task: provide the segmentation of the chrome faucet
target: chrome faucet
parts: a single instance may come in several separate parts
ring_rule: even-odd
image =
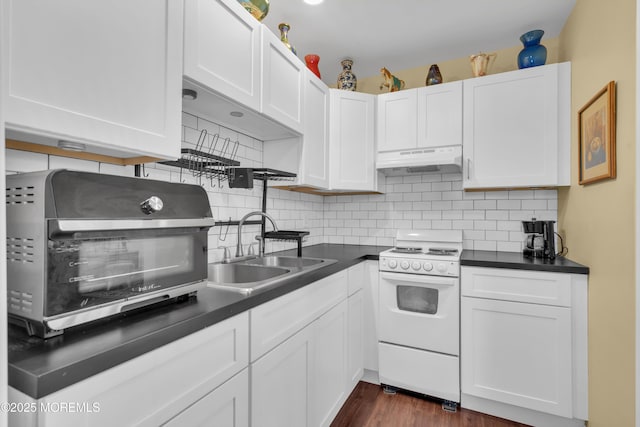
[[[272,217],[265,213],[260,211],[255,211],[247,214],[240,219],[238,226],[238,232],[236,253],[235,256],[240,257],[244,256],[242,245],[242,236],[241,238],[242,227],[245,221],[251,216],[260,215],[269,220],[273,227],[274,231],[278,231],[277,225]],[[260,256],[264,255],[265,247],[264,243],[264,239],[260,238],[259,241],[259,254]]]

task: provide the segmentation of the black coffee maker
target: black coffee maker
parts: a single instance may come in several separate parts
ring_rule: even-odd
[[[555,241],[555,236],[554,227],[555,221],[539,221],[534,218],[530,221],[522,221],[524,232],[527,235],[524,244],[523,255],[527,257],[551,259],[552,260],[556,258]]]

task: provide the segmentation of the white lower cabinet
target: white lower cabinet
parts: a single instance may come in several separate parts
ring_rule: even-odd
[[[204,427],[213,426],[236,427],[249,427],[249,380],[248,367],[244,370],[205,396],[162,426],[171,427]]]
[[[355,385],[362,378],[363,362],[363,293],[361,288],[365,270],[363,264],[357,264],[349,269],[327,277],[305,287],[259,306],[252,310],[252,342],[259,343],[264,347],[266,343],[284,340],[264,353],[256,352],[260,356],[251,363],[251,427],[313,427],[330,425]],[[301,307],[307,307],[307,313],[313,312],[301,329],[299,318],[291,315]],[[311,311],[312,307],[324,307],[323,312]],[[333,302],[336,294],[341,296],[337,302]],[[299,325],[295,327],[284,328],[284,325]],[[280,337],[275,340],[263,337]],[[283,321],[272,322],[277,317]],[[348,289],[352,291],[351,295],[346,294]],[[254,317],[254,310],[260,315]]]
[[[584,425],[587,416],[587,276],[582,275],[462,266],[461,285],[461,386],[463,407],[536,426],[567,426]]]
[[[251,427],[267,426],[271,427],[301,427],[309,425],[308,421],[310,412],[308,391],[310,387],[309,379],[312,371],[311,365],[312,357],[311,343],[312,329],[308,327],[303,329],[262,357],[251,365]]]
[[[35,403],[38,407],[52,408],[52,410],[41,411],[35,416],[29,413],[9,414],[9,425],[24,427],[62,427],[82,425],[91,426],[159,426],[178,415],[192,419],[182,411],[204,398],[212,411],[227,405],[228,396],[224,392],[209,394],[248,366],[248,313],[242,313],[199,331],[58,391],[36,401],[14,389],[9,390],[10,401]],[[55,411],[60,403],[71,402],[86,406],[87,410],[79,411]],[[234,384],[233,388],[235,394],[241,394]],[[184,426],[193,425],[188,423],[180,423]]]
[[[343,301],[312,324],[313,331],[312,352],[312,373],[309,393],[311,414],[309,426],[329,426],[341,407],[348,395],[346,384],[347,374],[347,301]]]
[[[465,324],[461,340],[466,349],[462,359],[462,368],[465,373],[461,387],[465,392],[481,397],[566,417],[571,416],[571,325],[570,308],[462,297],[462,319]]]
[[[346,399],[346,348],[347,308],[345,300],[306,327],[251,364],[251,426],[277,427],[328,426],[331,422]]]

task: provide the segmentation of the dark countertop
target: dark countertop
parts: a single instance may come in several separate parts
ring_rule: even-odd
[[[546,259],[524,257],[520,252],[499,252],[491,251],[463,250],[461,257],[461,266],[471,266],[514,269],[540,271],[581,274],[589,274],[589,267],[574,262],[564,257],[556,257],[553,261]]]
[[[197,295],[184,302],[159,305],[143,310],[69,329],[63,335],[45,340],[34,337],[28,337],[24,329],[10,325],[8,333],[9,385],[36,399],[42,397],[209,326],[356,264],[367,259],[378,260],[378,254],[389,247],[356,245],[321,244],[303,247],[302,255],[306,257],[338,259],[336,263],[288,280],[273,289],[247,296],[231,291],[209,288],[198,291]],[[278,254],[296,256],[296,250],[278,252]]]

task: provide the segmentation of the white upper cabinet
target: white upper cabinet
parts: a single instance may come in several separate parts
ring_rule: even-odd
[[[416,147],[417,133],[417,89],[410,89],[401,91],[378,95],[377,100],[377,150],[380,152],[398,150]]]
[[[185,4],[184,69],[183,87],[198,92],[195,100],[183,99],[183,109],[198,116],[205,117],[229,128],[238,130],[247,135],[263,141],[293,137],[301,133],[299,123],[292,126],[292,115],[299,121],[301,98],[292,97],[290,92],[281,93],[283,98],[267,99],[268,108],[267,117],[263,114],[262,97],[263,84],[268,84],[267,93],[282,91],[282,87],[273,87],[273,83],[283,85],[282,80],[267,78],[263,70],[262,41],[269,31],[240,5],[237,0],[189,0]],[[279,62],[267,58],[267,66],[278,70],[284,68],[285,72],[275,73],[285,78],[291,78],[291,71]],[[299,91],[300,82],[294,82],[295,91]]]
[[[570,184],[570,63],[560,63],[464,80],[464,144],[463,185],[465,189],[480,188],[507,188],[561,186]]]
[[[330,100],[328,87],[309,70],[305,68],[304,91],[304,132],[301,157],[301,165],[299,173],[299,182],[304,185],[308,185],[320,188],[329,188],[329,108]]]
[[[462,81],[454,82],[384,94],[377,96],[377,136],[378,152],[383,152],[421,148],[437,147],[462,144]]]
[[[87,144],[90,151],[112,154],[140,154],[165,158],[176,158],[180,154],[183,17],[183,2],[171,0],[144,2],[117,0],[105,2],[89,2],[78,0],[47,2],[32,0],[9,0],[2,26],[2,36],[9,70],[6,116],[7,128],[23,135],[39,135],[38,141],[53,145],[62,139]]]
[[[261,24],[252,16],[235,0],[188,0],[185,4],[184,67],[184,76],[189,79],[221,94],[256,111],[260,110],[260,50]]]
[[[453,82],[424,87],[417,89],[417,134],[416,147],[421,148],[427,148],[462,144],[462,81]]]
[[[376,191],[377,181],[374,160],[375,145],[374,136],[374,105],[375,95],[335,89],[331,89],[330,124],[330,159],[331,189],[362,191]]]
[[[261,108],[262,113],[271,118],[299,133],[303,133],[303,78],[305,67],[304,63],[293,54],[266,26],[262,26],[262,85]]]

